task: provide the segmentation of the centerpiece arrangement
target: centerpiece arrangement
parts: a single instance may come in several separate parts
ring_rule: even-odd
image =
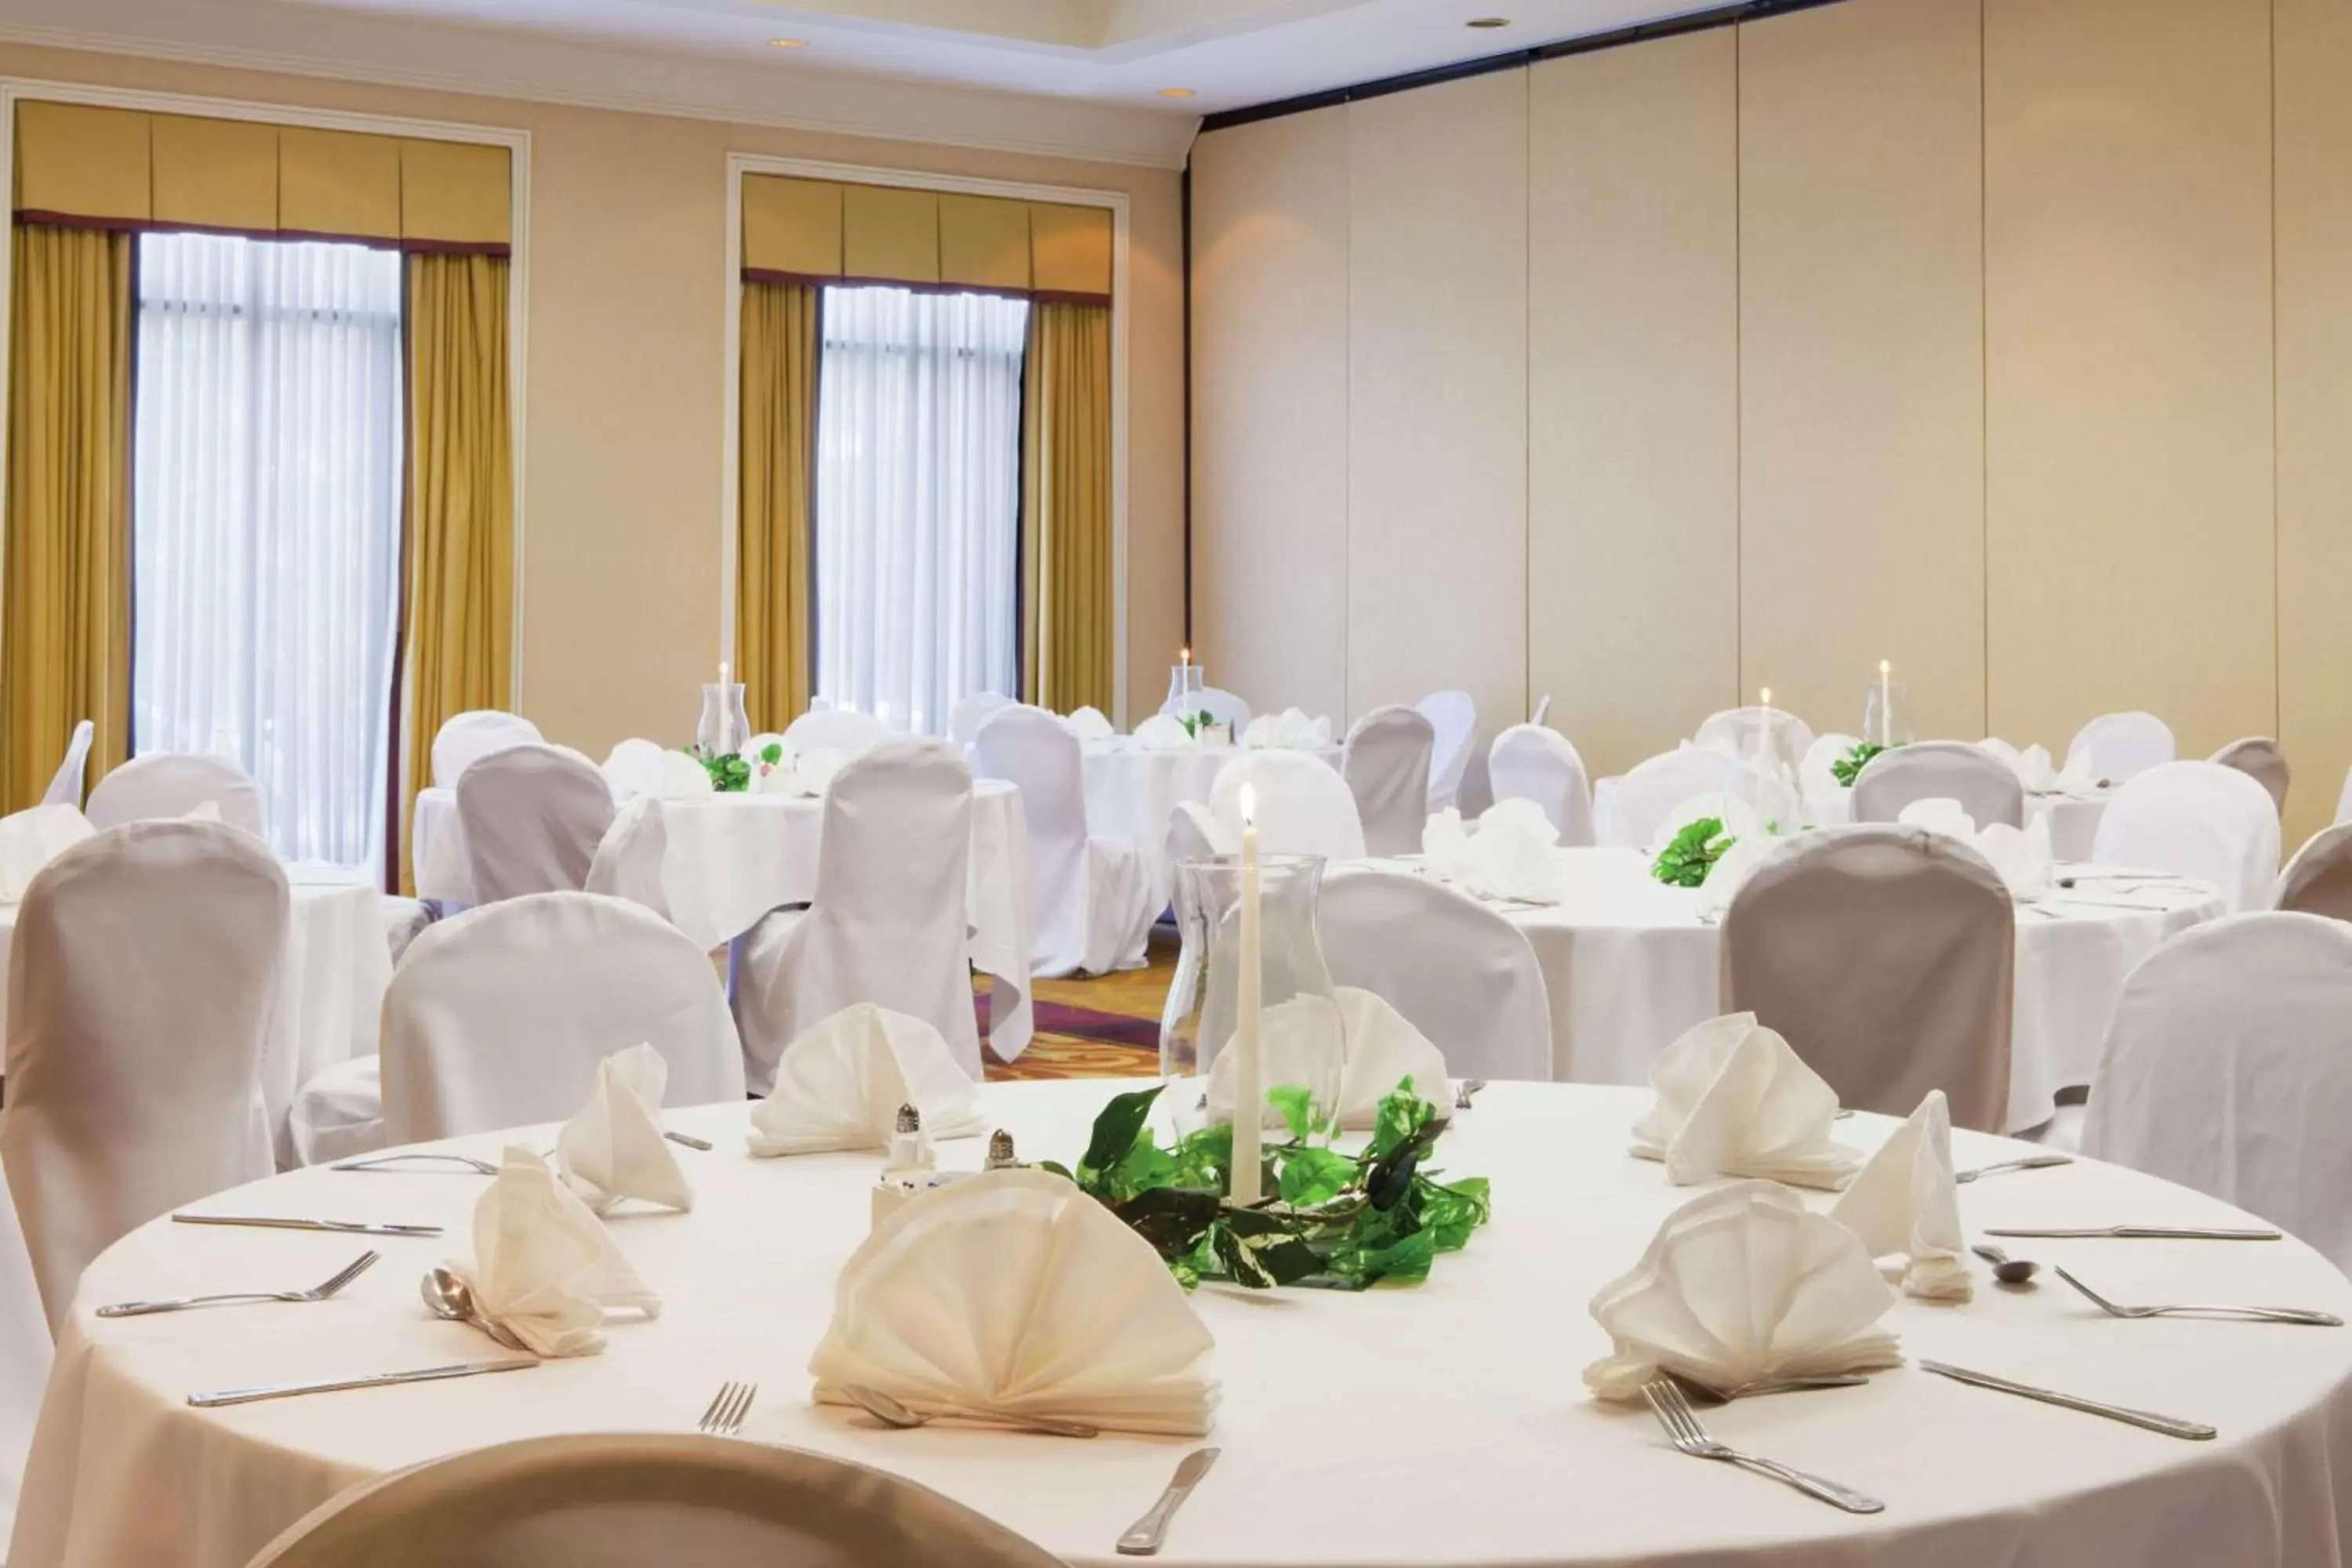
[[[1652,866],[1652,876],[1666,885],[1687,889],[1702,888],[1717,862],[1738,842],[1738,837],[1727,832],[1724,821],[1718,816],[1705,816],[1688,823],[1660,850]]]
[[[1874,757],[1887,751],[1901,746],[1899,741],[1892,745],[1862,740],[1842,755],[1832,761],[1831,770],[1835,782],[1842,787],[1851,789],[1854,784],[1862,769]]]

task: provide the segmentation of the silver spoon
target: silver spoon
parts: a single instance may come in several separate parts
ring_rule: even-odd
[[[2021,1286],[2030,1283],[2041,1266],[2032,1260],[2011,1258],[2004,1249],[1989,1244],[1979,1244],[1970,1248],[1975,1254],[1993,1266],[1993,1274],[1996,1280],[2004,1285]]]
[[[895,1428],[913,1428],[929,1423],[934,1417],[918,1413],[889,1395],[867,1385],[842,1385],[843,1394],[877,1419]],[[1073,1438],[1092,1438],[1099,1436],[1099,1429],[1092,1426],[1042,1417],[1005,1417],[1002,1419],[1022,1429]],[[993,1422],[996,1416],[975,1417]]]
[[[446,1268],[436,1266],[420,1281],[420,1296],[434,1315],[444,1320],[468,1323],[478,1328],[496,1342],[511,1349],[528,1352],[528,1347],[509,1330],[487,1318],[480,1310],[467,1283]]]

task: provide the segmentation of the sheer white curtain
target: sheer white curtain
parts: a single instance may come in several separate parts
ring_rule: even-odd
[[[816,694],[836,706],[858,709],[906,731],[944,734],[956,700],[985,689],[1014,695],[1019,673],[1018,542],[1022,374],[1028,309],[1026,300],[880,287],[835,287],[824,290],[822,313],[815,543]]]
[[[234,754],[261,784],[272,844],[281,855],[372,867],[380,859],[385,815],[390,686],[396,629],[403,457],[402,262],[399,254],[351,245],[278,242],[190,234],[157,234],[140,238],[133,519],[133,740],[136,752],[219,752]]]

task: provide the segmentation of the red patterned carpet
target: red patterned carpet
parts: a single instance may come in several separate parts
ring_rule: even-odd
[[[1035,1033],[1031,1045],[1013,1063],[1006,1064],[987,1054],[986,1068],[989,1080],[1151,1076],[1158,1072],[1158,1029],[1178,950],[1172,941],[1154,937],[1147,969],[1094,978],[1037,982],[1034,1004]],[[988,1026],[990,998],[982,988],[974,998],[984,1039]]]

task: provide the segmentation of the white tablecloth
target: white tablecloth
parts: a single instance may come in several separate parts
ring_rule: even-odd
[[[708,950],[727,944],[781,905],[813,899],[822,836],[822,798],[728,794],[666,803],[667,846],[662,874],[686,932]],[[1008,1062],[1027,1047],[1033,1030],[1026,828],[1015,785],[983,779],[975,784],[968,887],[971,962],[998,982],[989,1044]],[[473,887],[453,790],[436,786],[419,791],[415,806],[413,849],[418,896],[462,905],[473,903]]]
[[[1224,1392],[1211,1436],[1223,1458],[1175,1521],[1160,1561],[1171,1568],[1482,1564],[1745,1568],[2310,1568],[2339,1563],[2337,1519],[2352,1519],[2352,1330],[2105,1319],[2055,1280],[2021,1294],[1980,1286],[1964,1307],[1898,1302],[1886,1319],[1906,1352],[2216,1425],[2219,1440],[2191,1444],[1896,1367],[1859,1389],[1749,1400],[1705,1413],[1723,1438],[1882,1497],[1884,1514],[1849,1517],[1765,1479],[1675,1454],[1646,1411],[1597,1405],[1579,1373],[1609,1347],[1584,1308],[1599,1286],[1631,1267],[1664,1214],[1693,1195],[1623,1151],[1643,1092],[1575,1086],[1496,1084],[1439,1147],[1445,1170],[1493,1178],[1496,1217],[1420,1286],[1366,1293],[1199,1291]],[[441,1222],[448,1237],[375,1241],[386,1259],[333,1302],[98,1321],[94,1305],[131,1297],[315,1281],[359,1250],[349,1237],[150,1224],[96,1261],[63,1334],[19,1514],[11,1568],[238,1568],[279,1530],[342,1488],[390,1468],[506,1439],[597,1429],[688,1431],[724,1379],[758,1384],[743,1437],[809,1447],[898,1471],[975,1507],[1077,1565],[1111,1565],[1115,1537],[1148,1507],[1191,1442],[1113,1436],[1079,1443],[949,1425],[892,1432],[856,1411],[811,1405],[805,1365],[830,1317],[838,1268],[864,1235],[876,1155],[748,1160],[741,1105],[672,1114],[719,1149],[686,1159],[698,1208],[614,1220],[617,1242],[667,1305],[659,1320],[609,1324],[605,1354],[513,1374],[200,1410],[184,1403],[194,1391],[411,1367],[499,1354],[476,1331],[427,1317],[415,1285],[432,1263],[467,1252],[467,1215],[485,1183],[474,1175],[292,1173],[207,1207]],[[2083,1241],[2011,1244],[2130,1301],[2239,1300],[2352,1312],[2352,1282],[2302,1244]],[[1963,1186],[1967,1224],[2252,1223],[2223,1205],[2118,1168],[2086,1163]],[[1034,1159],[1076,1156],[1092,1115],[1119,1083],[989,1085],[981,1106]],[[2028,1151],[2001,1140],[1960,1134],[1955,1154],[1966,1165]],[[1893,1124],[1866,1116],[1841,1124],[1841,1138],[1869,1147]],[[981,1143],[943,1145],[950,1166],[977,1166]],[[489,1156],[495,1136],[448,1145]]]
[[[1164,905],[1172,895],[1172,881],[1166,853],[1170,819],[1176,805],[1183,802],[1208,803],[1217,771],[1244,752],[1231,744],[1150,751],[1124,737],[1109,742],[1089,743],[1084,748],[1083,776],[1090,836],[1122,841],[1141,849],[1150,867],[1153,889]],[[1301,748],[1338,770],[1342,758],[1342,747]]]
[[[1720,926],[1700,921],[1698,893],[1656,882],[1643,855],[1626,848],[1563,848],[1565,899],[1555,908],[1497,907],[1529,937],[1544,972],[1553,1018],[1553,1077],[1567,1082],[1645,1084],[1651,1062],[1677,1035],[1721,1012]],[[2087,885],[2019,911],[2009,1129],[2020,1131],[2051,1120],[2059,1089],[2089,1083],[2124,983],[2132,969],[2168,936],[2226,912],[2220,893],[2209,886],[2181,884],[2122,890]],[[2145,905],[2144,909],[2114,908],[2094,900]]]
[[[2026,797],[2027,822],[2038,817],[2049,820],[2053,856],[2063,861],[2088,863],[2093,859],[2098,826],[2112,791],[2030,794]],[[1809,790],[1802,798],[1805,826],[1841,826],[1852,822],[1851,789]],[[1605,826],[1611,821],[1622,775],[1603,778],[1595,785],[1594,805],[1597,836],[1606,841]]]

